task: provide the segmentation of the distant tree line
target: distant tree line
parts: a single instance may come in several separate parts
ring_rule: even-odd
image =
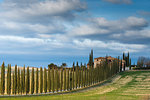
[[[141,56],[141,57],[138,58],[137,63],[137,67],[150,67],[150,58]]]

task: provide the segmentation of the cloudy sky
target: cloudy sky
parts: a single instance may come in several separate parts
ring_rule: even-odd
[[[22,66],[24,64],[32,66],[47,66],[47,64],[53,62],[59,64],[63,62],[71,63],[74,61],[80,61],[87,62],[89,53],[91,49],[94,49],[94,57],[109,55],[114,56],[122,55],[122,52],[130,52],[132,57],[133,61],[139,56],[149,56],[150,52],[150,25],[149,27],[150,19],[150,0],[86,0],[0,0],[0,53],[1,57],[0,58],[1,62],[6,60],[6,63],[18,64]]]

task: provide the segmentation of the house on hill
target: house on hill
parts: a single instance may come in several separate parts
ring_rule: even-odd
[[[106,62],[106,58],[107,58],[108,63],[115,61],[113,60],[117,60],[119,59],[109,56],[105,56],[107,57],[103,57],[94,58],[94,68],[98,67],[97,66],[97,65],[102,64],[105,60]],[[123,69],[126,65],[126,64],[125,60],[122,60],[122,67]],[[89,64],[87,64],[87,68],[89,68]],[[121,60],[119,60],[119,63],[121,63]]]

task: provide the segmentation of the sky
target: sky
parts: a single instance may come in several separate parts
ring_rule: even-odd
[[[0,0],[0,49],[0,62],[5,61],[6,64],[10,64],[14,65],[17,64],[20,66],[27,65],[25,66],[46,67],[50,63],[54,63],[59,65],[64,62],[71,66],[73,62],[86,63],[88,62],[88,57],[91,49],[95,50],[94,51],[94,57],[106,56],[107,55],[115,57],[118,56],[122,56],[122,52],[129,52],[132,59],[132,63],[135,63],[139,56],[144,56],[148,57],[150,53],[150,24],[150,1],[148,0]]]

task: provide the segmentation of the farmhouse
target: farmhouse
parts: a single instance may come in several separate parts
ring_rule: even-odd
[[[106,61],[106,57],[97,57],[99,58],[94,58],[94,68],[96,68],[96,66],[103,63],[103,61]],[[109,56],[107,56],[108,63],[115,61],[113,60],[117,60],[119,59]],[[122,60],[122,69],[125,65],[125,60]],[[121,63],[121,60],[119,60],[119,63]]]

